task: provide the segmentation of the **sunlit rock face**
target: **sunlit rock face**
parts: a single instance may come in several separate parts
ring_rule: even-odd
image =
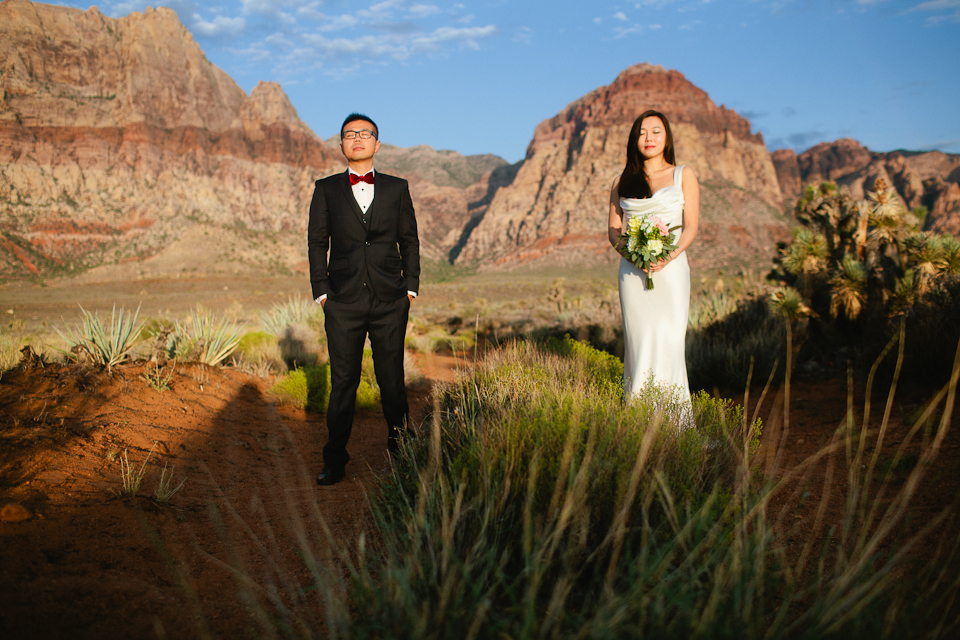
[[[136,272],[140,265],[170,248],[187,262],[179,267],[173,259],[168,269],[191,270],[190,253],[208,256],[221,250],[221,230],[230,229],[253,242],[252,234],[304,230],[314,180],[344,167],[340,153],[324,144],[301,120],[278,84],[262,82],[248,95],[224,72],[210,63],[173,11],[162,7],[112,20],[92,8],[86,11],[14,0],[0,2],[0,221],[0,276],[8,279],[32,274],[68,274],[98,265],[132,264],[121,270],[125,276]],[[270,251],[237,251],[227,262],[231,271],[261,262]],[[179,246],[187,231],[198,225],[205,227],[206,241],[193,252]],[[281,268],[291,268],[302,258],[281,250],[268,258]]]
[[[960,235],[960,154],[947,154],[939,151],[917,152],[902,151],[884,152],[872,152],[853,139],[841,139],[833,142],[818,144],[798,156],[792,152],[778,151],[774,155],[782,189],[789,203],[794,201],[801,195],[804,185],[832,181],[847,188],[853,197],[860,199],[873,190],[877,179],[882,178],[894,189],[910,209],[921,205],[927,207],[929,214],[925,222],[925,229]]]
[[[715,105],[706,93],[694,86],[679,72],[641,63],[622,72],[613,83],[587,94],[537,127],[525,158],[511,184],[497,191],[484,215],[466,239],[457,256],[457,262],[479,262],[487,268],[510,268],[521,263],[536,262],[575,264],[605,262],[617,259],[606,239],[608,204],[611,184],[624,167],[629,130],[638,115],[649,108],[661,111],[670,119],[675,139],[677,163],[692,166],[702,185],[701,235],[690,252],[695,265],[705,273],[734,261],[742,265],[767,262],[776,240],[788,236],[788,221],[782,214],[782,197],[774,165],[760,135],[751,133],[749,122],[731,110]]]

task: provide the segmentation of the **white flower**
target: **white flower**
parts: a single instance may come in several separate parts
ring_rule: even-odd
[[[648,241],[647,246],[648,249],[653,255],[658,256],[662,253],[663,249],[663,244],[662,240],[656,239]]]

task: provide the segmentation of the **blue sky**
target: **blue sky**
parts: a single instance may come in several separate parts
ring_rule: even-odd
[[[260,79],[279,82],[306,123],[322,138],[335,134],[345,113],[361,110],[378,121],[383,142],[405,147],[422,144],[467,154],[494,153],[512,162],[522,159],[536,125],[587,92],[610,83],[622,69],[642,61],[676,69],[720,103],[748,118],[771,150],[788,146],[800,152],[819,142],[851,136],[875,151],[937,149],[960,154],[960,0],[556,0],[547,3],[510,0],[465,0],[451,3],[428,0],[343,1],[337,0],[171,0],[164,5],[174,9],[213,63],[228,72],[248,94]],[[138,0],[106,0],[97,7],[115,18],[157,3]],[[94,3],[69,0],[61,3],[85,9]]]

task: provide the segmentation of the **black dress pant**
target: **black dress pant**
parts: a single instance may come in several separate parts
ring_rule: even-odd
[[[406,428],[409,415],[403,368],[404,340],[410,305],[408,296],[387,302],[381,301],[365,286],[359,299],[350,303],[338,302],[329,298],[324,303],[325,323],[330,361],[331,391],[327,414],[328,441],[323,450],[324,467],[343,468],[350,458],[346,448],[352,429],[357,389],[360,381],[364,339],[369,335],[372,349],[376,379],[380,388],[382,408],[388,429],[388,441],[395,441],[401,431]]]

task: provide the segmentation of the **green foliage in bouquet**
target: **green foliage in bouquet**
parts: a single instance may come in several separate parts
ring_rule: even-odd
[[[647,272],[646,289],[654,289],[653,277],[649,270],[651,266],[677,248],[675,230],[680,229],[680,225],[669,228],[656,216],[632,216],[628,219],[626,228],[621,236],[623,247],[622,254],[632,263],[639,268]]]

